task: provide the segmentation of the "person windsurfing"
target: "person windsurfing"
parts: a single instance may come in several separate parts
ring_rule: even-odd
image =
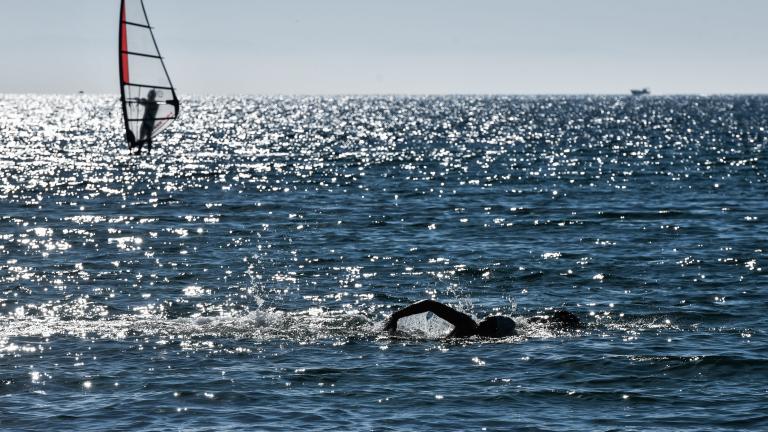
[[[147,153],[150,154],[152,147],[152,134],[153,132],[159,105],[156,101],[156,91],[153,89],[148,92],[146,99],[141,99],[137,102],[144,107],[144,114],[142,120],[139,140],[134,144],[139,148],[136,154],[140,154],[143,146],[146,142],[147,148]]]

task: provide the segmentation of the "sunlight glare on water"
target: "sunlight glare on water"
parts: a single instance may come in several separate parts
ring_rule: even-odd
[[[141,412],[144,428],[225,429],[244,427],[411,430],[419,426],[431,429],[720,429],[765,427],[766,350],[766,141],[768,99],[761,97],[276,97],[201,97],[182,100],[182,117],[160,136],[151,157],[131,157],[125,148],[115,96],[0,95],[0,373],[0,428],[17,429],[54,425],[81,430],[133,429]],[[401,324],[406,333],[392,338],[382,334],[383,320],[397,308],[425,298],[442,301],[477,318],[498,314],[515,315],[519,335],[502,339],[443,340],[451,326],[434,317],[416,316]],[[560,308],[574,311],[587,326],[576,334],[556,331],[526,320]]]

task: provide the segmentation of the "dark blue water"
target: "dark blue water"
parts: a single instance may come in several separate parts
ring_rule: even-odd
[[[11,430],[513,430],[727,430],[768,428],[768,355],[766,308],[768,297],[768,97],[656,97],[194,98],[183,101],[183,118],[165,133],[150,159],[127,156],[114,97],[0,96],[0,428]],[[504,339],[442,340],[449,326],[435,317],[417,316],[402,324],[406,334],[392,338],[381,333],[382,322],[395,309],[428,297],[445,302],[478,318],[499,312],[517,317],[521,334]],[[562,306],[578,314],[587,327],[572,335],[525,323],[525,318]]]

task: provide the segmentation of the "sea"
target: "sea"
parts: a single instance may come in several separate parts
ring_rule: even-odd
[[[494,96],[182,97],[180,119],[157,137],[151,155],[129,155],[125,143],[120,108],[115,95],[0,95],[0,428],[4,430],[142,431],[301,430],[398,431],[424,430],[529,431],[768,430],[768,96]],[[515,318],[519,333],[505,338],[446,339],[451,325],[429,313],[402,319],[396,335],[381,331],[390,313],[424,298],[439,301],[477,318],[502,314]],[[528,319],[559,309],[575,312],[584,328],[566,333]]]

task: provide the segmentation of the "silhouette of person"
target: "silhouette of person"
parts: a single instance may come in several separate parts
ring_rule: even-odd
[[[490,316],[485,318],[478,323],[468,315],[441,303],[431,300],[422,300],[397,311],[392,314],[387,321],[384,330],[392,334],[396,333],[398,320],[408,316],[427,312],[431,312],[454,326],[453,330],[446,337],[454,338],[477,336],[486,337],[504,337],[517,335],[515,322],[512,318],[505,316]],[[539,316],[528,318],[529,322],[535,322],[544,323],[555,329],[572,331],[582,327],[578,317],[572,313],[564,310],[557,310],[546,316]]]
[[[152,132],[153,132],[159,105],[156,101],[156,91],[153,89],[148,92],[146,99],[140,99],[138,103],[144,106],[144,113],[140,130],[140,136],[136,145],[138,149],[137,155],[141,153],[142,146],[146,143],[147,147],[147,152],[150,153],[152,148]]]

